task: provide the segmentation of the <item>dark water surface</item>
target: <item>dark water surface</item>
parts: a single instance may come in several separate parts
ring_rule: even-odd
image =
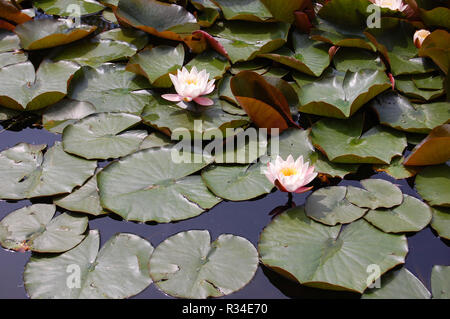
[[[222,202],[211,210],[191,219],[169,224],[143,224],[124,221],[114,215],[90,219],[89,225],[90,229],[99,229],[101,236],[102,245],[113,235],[120,232],[126,232],[136,234],[149,240],[154,247],[167,238],[179,232],[194,229],[208,229],[213,240],[223,233],[229,233],[247,238],[257,247],[259,235],[262,230],[271,220],[270,211],[276,207],[285,204],[287,200],[287,194],[277,191],[257,200],[242,202]],[[260,266],[253,280],[242,290],[223,298],[359,298],[358,294],[328,291],[304,287],[292,282],[264,267]],[[406,267],[413,273],[430,289],[430,277],[433,264],[450,265],[449,242],[442,240],[428,227],[423,230],[408,237],[409,252],[406,261]],[[11,252],[0,248],[0,298],[27,298],[22,278],[24,267],[30,257],[30,253]],[[26,128],[19,131],[2,130],[0,125],[0,151],[22,142],[53,145],[54,142],[61,139],[60,135],[52,134],[45,130],[34,128]],[[0,201],[0,220],[12,211],[37,202],[45,202],[45,200]],[[414,196],[419,197],[406,181],[397,181],[383,173],[374,175],[374,177],[386,179],[398,184],[404,193]],[[135,298],[170,298],[158,290],[155,285],[151,285]],[[308,193],[294,196],[294,202],[298,205],[303,205]],[[348,180],[343,180],[340,185],[358,185],[358,181]]]

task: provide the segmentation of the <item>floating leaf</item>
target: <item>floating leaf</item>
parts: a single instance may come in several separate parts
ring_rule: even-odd
[[[95,13],[101,11],[105,7],[94,0],[35,0],[33,3],[35,7],[43,10],[47,14],[63,16],[72,16],[78,13],[81,15],[85,15]]]
[[[404,194],[403,197],[403,202],[398,206],[387,209],[381,209],[371,210],[363,217],[368,221],[375,226],[385,232],[390,233],[417,232],[421,230],[430,223],[432,216],[430,207],[414,197]]]
[[[416,176],[415,183],[416,189],[420,196],[432,206],[450,206],[450,167],[444,164],[443,165],[429,166],[424,169]]]
[[[307,4],[308,0],[291,0],[287,1],[283,0],[260,0],[267,8],[276,20],[285,22],[289,23],[293,23],[295,18],[294,17],[294,12],[303,8]]]
[[[264,166],[261,162],[257,164],[225,166],[213,165],[202,171],[202,179],[211,191],[218,196],[227,200],[234,201],[239,201],[248,200],[271,192],[274,186],[267,178],[262,171]]]
[[[3,226],[6,232],[4,236],[0,233],[0,243],[4,248],[22,251],[30,250],[36,252],[55,253],[64,252],[71,249],[80,243],[86,237],[83,235],[88,225],[88,218],[65,213],[53,218],[56,211],[56,206],[47,204],[36,204],[30,206],[24,207],[9,214],[0,222],[0,227]]]
[[[338,71],[343,72],[357,72],[366,69],[381,70],[385,70],[386,68],[380,57],[376,53],[363,49],[353,48],[349,48],[341,47],[336,53],[333,58],[334,65]]]
[[[326,289],[355,291],[361,293],[368,287],[368,279],[367,267],[374,264],[379,265],[380,275],[399,264],[404,263],[405,257],[408,251],[406,236],[387,234],[376,229],[363,219],[358,220],[350,224],[341,231],[341,226],[326,226],[316,222],[307,217],[302,207],[297,207],[288,210],[274,218],[272,222],[264,229],[261,235],[258,248],[261,262],[265,265],[307,286]]]
[[[146,130],[127,130],[141,122],[141,118],[135,115],[123,113],[97,113],[84,118],[76,123],[68,125],[64,130],[62,139],[64,150],[69,153],[83,157],[87,159],[105,159],[122,157],[132,153],[138,150],[144,138],[148,135]]]
[[[349,120],[323,119],[315,123],[312,128],[310,136],[313,144],[333,162],[340,163],[362,163],[387,164],[391,162],[392,157],[402,155],[403,151],[407,145],[406,138],[403,133],[379,126],[375,126],[361,135],[363,127],[363,119],[362,115],[358,115]]]
[[[64,61],[53,63],[49,60],[44,60],[40,65],[37,71],[35,71],[33,64],[29,62],[14,64],[0,69],[0,81],[2,85],[0,88],[0,104],[9,108],[20,110],[37,110],[60,101],[67,93],[68,85],[73,75],[80,68],[75,64],[70,62]]]
[[[21,50],[20,44],[20,40],[17,35],[13,33],[5,31],[0,31],[0,68],[14,64],[25,62],[28,60],[28,55]]]
[[[171,80],[169,77],[169,73],[175,73],[177,69],[181,69],[184,59],[184,49],[182,44],[180,44],[176,47],[174,47],[163,45],[143,50],[131,58],[126,68],[127,70],[144,76],[149,79],[150,83],[154,86],[167,88],[172,86]]]
[[[384,172],[393,177],[396,179],[405,179],[413,176],[417,174],[418,171],[419,170],[413,167],[408,167],[404,166],[404,162],[405,158],[401,156],[398,156],[393,158],[390,164],[378,164],[373,166],[376,171],[379,172]]]
[[[93,174],[96,167],[96,161],[90,161],[73,156],[64,152],[60,142],[56,142],[54,146],[48,149],[44,156],[42,151],[47,145],[34,145],[25,143],[21,143],[0,153],[0,170],[2,178],[0,185],[0,199],[20,199],[44,196],[50,196],[63,193],[70,193],[74,187],[81,185]]]
[[[150,275],[154,282],[163,292],[175,297],[195,299],[204,299],[208,297],[218,297],[230,294],[246,286],[254,276],[258,267],[258,255],[254,246],[245,238],[228,234],[220,235],[212,244],[210,235],[207,230],[192,230],[183,232],[168,238],[155,249],[150,260]]]
[[[424,89],[418,88],[414,81],[414,77],[410,75],[400,76],[395,78],[395,85],[396,89],[404,94],[413,98],[420,101],[423,100],[428,101],[437,98],[445,93],[442,83],[443,83],[443,78],[441,78],[441,85],[442,85],[441,89]],[[427,78],[432,78],[429,74]],[[424,75],[420,75],[421,77]]]
[[[296,72],[293,77],[300,87],[299,96],[300,104],[299,111],[312,114],[338,118],[347,118],[351,116],[366,103],[377,95],[391,87],[388,77],[383,71],[366,69],[356,72],[340,72],[330,68],[325,71],[319,79],[304,75]],[[322,92],[327,92],[326,96]]]
[[[450,124],[444,124],[433,129],[427,137],[419,144],[415,146],[415,147],[405,161],[405,165],[421,166],[441,164],[447,162],[450,158]]]
[[[82,75],[74,80],[69,91],[69,97],[76,100],[90,102],[98,112],[122,112],[127,113],[140,114],[145,106],[149,103],[151,93],[147,90],[150,86],[147,80],[143,77],[130,72],[126,71],[124,65],[107,63],[96,68],[84,67]]]
[[[149,134],[142,142],[140,146],[140,150],[155,147],[167,146],[171,144],[172,144],[170,137],[167,136],[159,132],[156,132]]]
[[[380,179],[366,179],[361,181],[363,188],[348,186],[346,198],[353,204],[362,207],[369,208],[373,210],[379,208],[390,208],[402,204],[403,200],[403,196],[399,187],[391,183],[391,182]]]
[[[98,185],[100,192],[101,203],[103,207],[119,215],[125,219],[144,222],[149,221],[155,221],[163,223],[190,218],[198,215],[216,205],[220,200],[210,193],[201,180],[200,176],[187,176],[203,168],[208,164],[203,157],[197,160],[191,158],[191,154],[185,152],[181,155],[176,148],[150,148],[135,153],[111,164],[102,170],[98,176]],[[187,162],[182,162],[183,158],[179,159],[173,156],[181,156],[188,154]]]
[[[431,10],[426,10],[420,9],[420,15],[425,24],[430,25],[428,26],[444,27],[448,29],[450,29],[450,9],[447,8],[442,6],[437,6],[439,7],[434,8]]]
[[[156,36],[173,40],[182,41],[181,35],[186,34],[190,34],[199,28],[196,18],[183,7],[173,4],[169,4],[153,0],[121,0],[118,4],[117,8],[112,8],[119,22],[129,25]]]
[[[432,216],[431,226],[438,234],[441,238],[449,239],[450,241],[450,210],[449,208],[439,207],[433,207],[432,210],[433,218]]]
[[[185,67],[190,71],[192,67],[196,67],[198,71],[205,70],[210,74],[210,79],[220,79],[230,66],[230,64],[227,59],[222,56],[215,51],[208,50],[194,57]]]
[[[404,267],[400,268],[402,269],[391,271],[381,277],[380,286],[379,288],[374,288],[366,290],[362,296],[362,299],[431,299],[431,294],[420,280],[412,274],[409,270]]]
[[[367,210],[354,205],[346,199],[347,187],[343,186],[333,186],[329,187],[325,187],[313,192],[307,199],[305,205],[305,211],[307,216],[317,221],[327,225],[333,226],[337,224],[343,224],[350,223],[362,217],[367,211]]]
[[[379,118],[381,124],[390,126],[398,130],[419,133],[427,133],[436,127],[447,122],[450,118],[450,109],[448,103],[444,102],[440,102],[425,104],[413,104],[408,101],[408,99],[394,92],[387,92],[375,98],[371,103]]]
[[[261,22],[274,19],[272,15],[262,1],[258,0],[250,0],[246,1],[236,0],[215,0],[215,4],[219,6],[226,20],[243,20]]]
[[[15,32],[20,38],[22,47],[27,50],[36,50],[55,47],[73,42],[87,36],[96,30],[97,26],[83,25],[75,27],[71,27],[71,21],[62,19],[55,20],[53,19],[44,19],[40,20],[31,20],[16,27]]]
[[[435,30],[425,39],[419,51],[419,55],[422,57],[427,57],[431,58],[436,65],[447,75],[450,65],[449,50],[448,44],[450,41],[450,35],[447,31],[443,30]]]
[[[24,277],[25,288],[29,296],[33,299],[122,299],[138,294],[151,284],[148,264],[153,248],[149,242],[138,236],[131,234],[120,233],[109,239],[99,251],[100,237],[97,230],[91,230],[85,240],[73,249],[58,256],[50,256],[40,255],[32,256],[25,268]],[[78,282],[77,275],[81,276]]]
[[[290,25],[285,23],[264,23],[264,24],[253,22],[231,21],[228,22],[218,23],[207,31],[216,38],[214,38],[226,51],[232,63],[243,61],[251,60],[259,54],[270,52],[280,48],[286,42]]]
[[[450,266],[434,265],[432,271],[431,275],[431,279],[432,291],[433,299],[450,299],[450,279],[449,281],[450,275]]]
[[[283,47],[277,51],[258,55],[261,57],[268,58],[285,65],[312,76],[320,76],[330,63],[330,59],[328,51],[330,46],[322,42],[311,40],[307,34],[302,34],[296,31],[292,35],[292,37],[294,52],[290,51],[290,49]]]

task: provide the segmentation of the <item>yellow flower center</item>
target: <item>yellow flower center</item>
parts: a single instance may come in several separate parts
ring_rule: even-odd
[[[297,169],[289,167],[286,167],[280,170],[280,172],[285,176],[289,176],[296,175],[298,173]]]
[[[383,4],[381,5],[388,6],[393,6],[394,2],[393,4],[393,0],[385,0],[381,2]]]
[[[425,30],[421,30],[417,32],[418,37],[422,38],[422,39],[427,37],[430,34],[429,31]]]
[[[197,85],[198,82],[197,79],[187,79],[186,82],[186,84],[190,85],[192,84]]]

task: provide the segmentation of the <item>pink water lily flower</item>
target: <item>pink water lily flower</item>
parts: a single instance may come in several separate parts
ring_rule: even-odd
[[[391,10],[396,10],[401,11],[405,10],[408,6],[403,3],[403,0],[375,0],[374,3],[378,6],[383,8],[387,8]]]
[[[176,90],[177,94],[165,94],[161,96],[165,99],[174,102],[181,102],[177,104],[185,109],[186,105],[182,102],[189,102],[193,101],[202,106],[209,106],[214,104],[213,100],[201,96],[211,93],[214,89],[214,80],[209,80],[210,74],[203,70],[198,72],[196,67],[194,65],[190,72],[184,67],[180,70],[177,71],[177,75],[169,74],[171,80]]]
[[[313,187],[304,187],[309,183],[318,175],[314,170],[314,166],[309,166],[309,162],[303,163],[303,156],[301,156],[295,161],[290,154],[285,162],[279,155],[276,159],[274,163],[269,162],[265,173],[266,177],[281,191],[286,192],[302,193],[310,190]]]
[[[419,48],[421,47],[423,42],[428,35],[430,35],[430,31],[423,29],[416,31],[413,37],[413,41],[416,47]]]

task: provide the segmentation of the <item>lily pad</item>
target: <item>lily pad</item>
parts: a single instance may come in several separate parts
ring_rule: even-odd
[[[64,152],[60,142],[56,142],[54,146],[48,149],[44,156],[42,152],[46,145],[34,145],[25,143],[21,143],[0,153],[0,170],[2,178],[0,185],[0,199],[20,199],[54,195],[65,193],[70,193],[74,187],[81,185],[94,173],[96,166],[96,161],[90,161],[73,156]]]
[[[117,7],[113,9],[118,21],[126,25],[130,25],[136,28],[156,36],[174,40],[182,40],[182,34],[190,34],[199,28],[196,17],[181,6],[173,4],[169,4],[154,0],[120,0]]]
[[[351,186],[348,186],[346,197],[351,203],[360,207],[369,208],[373,210],[379,208],[390,208],[399,205],[403,203],[403,196],[399,187],[386,180],[378,179],[365,179],[360,182],[365,189]],[[403,209],[399,212],[402,213]]]
[[[163,45],[143,50],[131,58],[126,68],[127,70],[144,76],[149,79],[150,83],[154,86],[167,88],[172,86],[171,80],[169,77],[169,73],[175,73],[176,69],[181,69],[184,59],[184,49],[182,44],[180,44],[176,47],[174,47]]]
[[[5,229],[5,234],[0,234],[0,242],[3,248],[21,251],[31,250],[36,252],[55,253],[64,252],[71,249],[80,243],[86,237],[83,235],[88,225],[88,219],[89,218],[65,213],[53,218],[56,211],[56,206],[47,204],[35,204],[15,211],[6,216],[0,223]]]
[[[341,47],[336,53],[333,58],[333,61],[336,69],[341,72],[357,72],[366,69],[381,70],[385,70],[386,68],[380,57],[375,53],[368,50],[355,48],[349,48]]]
[[[447,75],[450,65],[449,51],[448,44],[450,40],[450,35],[447,31],[438,29],[432,32],[424,41],[419,51],[419,55],[422,57],[427,57],[433,60],[434,63]]]
[[[138,150],[143,140],[148,134],[146,130],[127,130],[141,122],[141,118],[135,115],[123,113],[97,113],[84,118],[76,123],[68,125],[64,130],[62,139],[64,150],[69,153],[83,157],[87,159],[105,159],[122,157],[132,153]]]
[[[406,98],[394,92],[387,92],[375,98],[371,103],[371,105],[376,112],[379,118],[381,124],[389,126],[399,130],[418,133],[427,133],[437,126],[446,123],[450,118],[450,109],[448,103],[444,102],[439,102],[424,104],[413,104]]]
[[[66,196],[54,199],[54,204],[65,209],[76,212],[80,212],[96,216],[101,215],[106,213],[100,205],[100,200],[98,188],[97,183],[97,175],[94,175],[83,185],[79,188],[74,190],[72,193]]]
[[[236,0],[215,0],[215,2],[221,9],[225,19],[230,20],[243,20],[250,21],[263,22],[269,20],[273,20],[273,16],[263,2],[259,0],[250,0],[246,1]]]
[[[78,12],[75,10],[79,10],[79,15],[85,15],[95,13],[100,11],[105,8],[103,5],[94,0],[37,0],[33,2],[34,6],[43,10],[47,14],[63,16],[73,16]]]
[[[264,4],[274,17],[276,20],[285,22],[289,23],[293,23],[295,18],[294,16],[294,12],[303,8],[308,1],[302,0],[292,0],[288,1],[282,0],[259,0]]]
[[[290,25],[285,23],[264,23],[236,21],[219,22],[207,31],[224,47],[228,54],[232,63],[251,60],[259,54],[270,52],[279,48],[286,42]]]
[[[195,66],[199,70],[206,70],[206,72],[210,74],[210,79],[220,79],[230,66],[230,64],[226,58],[222,56],[218,53],[216,51],[208,50],[194,57],[186,66],[189,71]]]
[[[384,71],[367,69],[356,72],[348,71],[344,73],[331,69],[327,69],[319,79],[298,73],[295,73],[293,77],[300,87],[299,96],[300,104],[299,111],[312,114],[338,118],[347,118],[351,116],[366,103],[374,97],[384,91],[388,89],[391,85]],[[328,93],[324,96],[323,91]]]
[[[430,207],[420,200],[405,194],[403,196],[403,202],[398,206],[387,209],[381,209],[371,210],[363,217],[373,225],[387,233],[417,232],[423,229],[430,223],[432,216]]]
[[[102,170],[98,176],[98,185],[100,192],[101,206],[119,215],[125,219],[144,222],[153,221],[163,223],[190,218],[198,215],[218,204],[220,200],[210,193],[201,180],[200,176],[187,176],[203,168],[208,164],[203,157],[198,160],[192,159],[189,153],[189,163],[179,161],[174,156],[181,156],[186,154],[181,155],[176,148],[151,148],[137,152],[111,164]]]
[[[100,237],[97,230],[91,230],[85,240],[72,250],[56,256],[35,255],[31,257],[25,268],[24,277],[25,288],[29,296],[34,299],[122,299],[138,294],[151,284],[148,262],[153,251],[151,244],[141,237],[131,234],[120,233],[109,239],[99,251]]]
[[[5,31],[0,31],[0,68],[14,64],[25,62],[28,60],[28,55],[21,50],[19,37],[15,34],[11,32]]]
[[[362,299],[430,299],[431,295],[423,283],[406,268],[402,267],[401,269],[389,272],[381,277],[380,286],[379,288],[374,288],[366,290],[362,296]]]
[[[154,282],[163,292],[175,297],[195,299],[204,299],[208,297],[218,297],[231,294],[247,285],[255,274],[258,267],[258,254],[254,246],[245,238],[228,234],[220,235],[212,244],[210,235],[207,230],[192,230],[183,232],[168,238],[155,249],[150,260],[150,275]]]
[[[167,146],[173,143],[172,142],[170,138],[162,133],[158,132],[154,132],[150,134],[141,142],[140,148],[141,150],[144,149],[155,147]]]
[[[70,20],[58,19],[59,20],[49,19],[42,19],[38,20],[32,20],[25,23],[21,24],[15,28],[15,32],[20,38],[22,47],[27,50],[37,50],[49,48],[66,44],[76,41],[87,36],[96,30],[97,26],[83,25],[73,27]]]
[[[359,219],[341,230],[341,226],[326,226],[312,220],[304,213],[303,207],[296,207],[286,211],[274,218],[261,234],[258,248],[261,262],[265,265],[305,285],[317,288],[339,290],[349,290],[361,293],[369,286],[367,269],[372,264],[378,265],[382,274],[399,264],[404,263],[408,251],[406,237],[402,235],[387,234],[378,230],[363,219]]]
[[[433,299],[450,299],[450,279],[449,281],[450,275],[450,266],[434,265],[432,271],[431,275],[431,279],[432,291]]]
[[[98,112],[119,112],[130,113],[139,115],[143,109],[149,102],[151,93],[147,90],[151,84],[143,77],[125,70],[125,66],[120,64],[105,63],[96,68],[82,67],[83,73],[73,81],[69,93],[69,97],[76,100],[88,102],[92,104]]]
[[[433,218],[432,216],[431,226],[438,234],[441,238],[444,238],[450,240],[450,208],[440,207],[433,207],[432,210]]]
[[[445,92],[443,88],[443,78],[437,78],[441,80],[441,89],[422,89],[417,86],[413,76],[409,75],[399,76],[395,78],[395,86],[397,90],[410,97],[416,100],[423,101],[429,101],[437,98],[443,95]],[[429,78],[432,79],[432,75],[428,75]]]
[[[406,138],[403,133],[379,126],[373,127],[362,135],[363,123],[363,115],[358,115],[349,120],[325,119],[320,120],[313,125],[310,136],[313,144],[322,152],[327,156],[330,161],[338,163],[360,163],[387,164],[391,162],[392,157],[402,155],[403,151],[407,145]]]
[[[337,224],[343,224],[350,223],[362,217],[367,211],[367,209],[361,208],[351,203],[346,199],[347,187],[343,186],[333,186],[329,187],[325,187],[313,192],[307,199],[305,205],[305,211],[308,217],[327,225],[334,226]]]
[[[417,168],[404,166],[404,162],[405,158],[403,156],[399,156],[393,158],[390,164],[377,164],[373,166],[376,171],[380,172],[384,172],[396,179],[405,179],[416,175],[419,170]]]
[[[220,166],[218,165],[212,165],[202,171],[202,179],[210,190],[219,197],[232,201],[239,201],[248,200],[271,192],[274,186],[267,178],[262,171],[265,166],[261,163],[256,164],[246,165]]]
[[[69,83],[72,77],[79,68],[76,64],[66,61],[62,61],[54,63],[49,60],[44,60],[40,65],[36,72],[33,65],[30,61],[22,63],[14,64],[0,69],[0,81],[2,85],[0,89],[0,104],[9,108],[20,110],[37,110],[60,101],[67,93]]]
[[[432,206],[450,206],[450,166],[444,164],[440,165],[431,166],[427,167],[420,172],[416,177],[415,182],[416,189],[420,196]]]

